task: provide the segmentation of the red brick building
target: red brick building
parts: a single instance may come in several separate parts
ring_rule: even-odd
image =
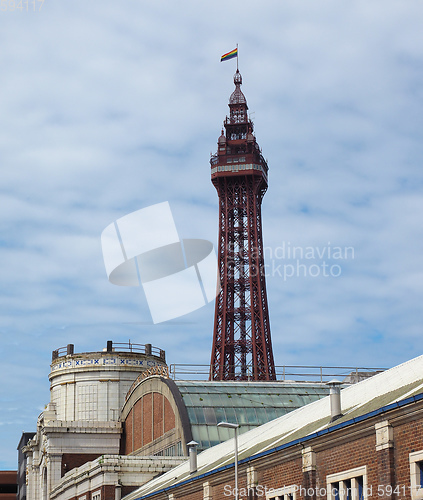
[[[423,356],[417,358],[341,391],[341,415],[333,415],[328,397],[303,407],[239,436],[239,499],[265,498],[271,500],[325,499],[330,500],[366,500],[371,498],[388,499],[423,499],[423,395]],[[220,500],[234,497],[234,443],[233,439],[198,454],[197,472],[190,472],[190,465],[186,463],[153,480],[126,496],[124,500],[149,499]]]
[[[16,500],[17,490],[17,471],[0,471],[0,500]]]

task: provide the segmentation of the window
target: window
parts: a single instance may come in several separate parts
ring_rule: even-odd
[[[164,453],[165,456],[175,456],[176,451],[175,449],[175,445],[172,445],[172,446],[165,448]]]
[[[182,443],[180,440],[177,444],[177,456],[184,456],[183,450]]]
[[[292,486],[285,486],[282,488],[275,490],[269,490],[269,493],[266,494],[266,500],[296,500],[296,491],[298,490],[298,486],[294,485],[290,485]]]
[[[423,451],[409,453],[410,469],[411,497],[413,499],[423,499]]]
[[[367,500],[368,496],[367,481],[367,470],[366,466],[361,467],[338,473],[327,476],[327,500]]]
[[[98,490],[97,491],[92,493],[91,499],[94,500],[101,500],[101,492],[102,491]]]

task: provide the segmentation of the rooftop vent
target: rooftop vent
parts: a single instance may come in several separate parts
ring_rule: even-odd
[[[196,442],[196,441],[192,441],[187,444],[189,448],[189,458],[190,470],[190,474],[197,472],[197,447],[199,443]]]
[[[330,400],[331,418],[330,422],[333,422],[342,416],[341,403],[340,387],[343,383],[335,379],[327,383],[330,388]]]

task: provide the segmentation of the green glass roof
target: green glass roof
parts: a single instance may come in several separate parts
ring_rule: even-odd
[[[233,430],[216,426],[218,422],[224,421],[239,424],[239,432],[243,433],[298,408],[328,395],[329,387],[324,383],[304,382],[215,382],[192,381],[175,381],[186,406],[194,440],[199,443],[199,449],[205,449],[233,437]]]

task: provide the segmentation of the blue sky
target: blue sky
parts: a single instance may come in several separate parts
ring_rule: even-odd
[[[259,143],[269,164],[269,189],[263,201],[264,241],[268,258],[268,296],[276,364],[391,366],[421,354],[423,284],[422,171],[423,3],[416,1],[267,0],[241,3],[184,1],[45,1],[40,12],[0,11],[0,116],[1,200],[0,265],[1,293],[0,336],[1,369],[0,468],[16,468],[16,448],[21,432],[35,430],[37,417],[49,399],[48,375],[52,349],[74,342],[76,351],[102,350],[107,340],[152,343],[166,350],[168,363],[209,362],[212,337],[213,304],[172,322],[153,326],[142,290],[113,286],[106,280],[99,235],[108,224],[130,212],[168,200],[181,238],[203,238],[217,243],[217,195],[210,181],[209,153],[214,152],[233,86],[234,60],[220,64],[220,56],[239,45],[243,85]],[[281,259],[283,246],[320,249],[353,247],[354,254],[345,259]],[[302,275],[283,279],[283,265],[304,265],[308,274],[323,264],[340,266],[340,276]]]

